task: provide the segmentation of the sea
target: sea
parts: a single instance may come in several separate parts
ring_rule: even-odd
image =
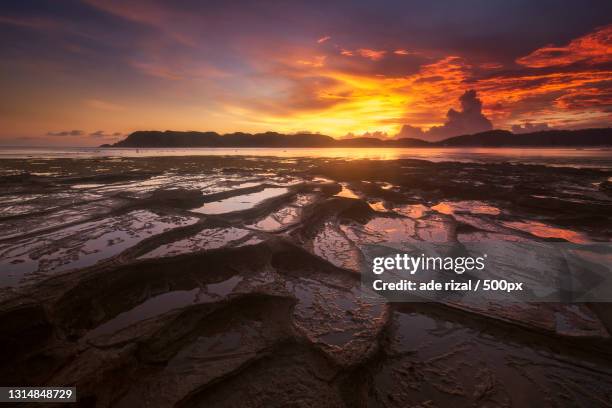
[[[534,164],[550,166],[585,168],[612,169],[612,149],[608,148],[107,148],[85,147],[0,147],[0,159],[26,159],[37,158],[41,159],[64,158],[146,157],[167,156],[229,156],[298,158],[302,157],[319,158],[334,158],[350,160],[364,159],[375,160],[417,159],[439,162],[447,161],[458,162]]]

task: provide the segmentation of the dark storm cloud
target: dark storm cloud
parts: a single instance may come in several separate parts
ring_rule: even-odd
[[[444,125],[431,127],[428,131],[425,132],[418,128],[405,125],[400,132],[399,137],[410,137],[423,138],[427,140],[439,140],[453,136],[477,133],[493,129],[491,121],[482,114],[482,102],[477,96],[475,90],[468,90],[459,99],[461,110],[450,109],[447,113],[447,120]]]

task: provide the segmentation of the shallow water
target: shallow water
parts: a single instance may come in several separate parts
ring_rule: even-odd
[[[243,242],[248,238],[250,232],[246,230],[232,227],[227,228],[219,228],[205,229],[194,235],[187,238],[162,245],[151,251],[141,256],[140,259],[157,258],[170,256],[174,256],[225,247],[228,247],[238,241]]]
[[[565,148],[141,148],[137,148],[51,147],[0,147],[0,158],[82,158],[105,157],[146,157],[169,156],[255,156],[337,158],[350,160],[361,159],[386,160],[407,159],[423,159],[436,162],[447,161],[474,162],[504,162],[538,164],[557,166],[607,168],[612,168],[612,155],[609,149],[589,148],[585,149]]]
[[[175,217],[162,217],[149,211],[135,211],[119,217],[115,217],[74,225],[54,232],[20,240],[9,244],[0,245],[0,287],[16,285],[30,274],[46,274],[88,267],[100,261],[114,256],[144,240],[177,227],[190,225],[196,222],[197,218]]]
[[[612,372],[606,368],[576,363],[576,359],[555,353],[546,353],[523,346],[510,340],[488,335],[467,325],[443,319],[436,319],[419,313],[399,311],[393,315],[390,357],[374,377],[376,394],[381,399],[394,401],[391,406],[412,406],[414,401],[437,401],[436,406],[602,406],[607,406],[608,397],[601,397],[608,392]]]
[[[359,197],[354,191],[347,187],[343,184],[340,192],[336,194],[336,196],[341,197],[347,198],[358,199]]]
[[[493,252],[497,276],[535,283],[549,258],[524,260],[523,248],[550,238],[572,241],[610,242],[612,228],[605,218],[612,201],[607,183],[612,172],[527,166],[436,163],[421,161],[370,161],[249,157],[165,157],[155,158],[117,158],[86,160],[0,160],[0,169],[4,190],[0,204],[0,293],[3,307],[0,320],[7,336],[17,340],[5,348],[18,359],[0,373],[5,383],[21,378],[45,377],[39,383],[74,384],[94,397],[109,394],[126,396],[118,406],[152,405],[215,406],[218,390],[226,387],[232,396],[248,390],[268,397],[279,380],[292,398],[313,384],[325,384],[332,396],[350,380],[350,394],[373,395],[389,407],[418,406],[521,406],[535,402],[544,407],[562,392],[567,401],[580,399],[583,406],[610,406],[610,399],[595,405],[597,395],[610,395],[610,360],[598,366],[599,356],[612,350],[604,315],[582,304],[496,303],[483,296],[480,303],[463,309],[452,303],[420,303],[408,311],[369,296],[360,284],[365,245],[383,243],[512,241],[512,252]],[[576,255],[600,265],[611,264],[606,256],[581,249]],[[533,266],[517,271],[517,258]],[[20,347],[25,338],[39,343]],[[535,392],[525,392],[530,383],[538,386]],[[571,359],[578,349],[587,357]],[[521,378],[521,383],[505,383],[509,378]]]
[[[192,210],[193,211],[198,213],[214,215],[246,210],[252,208],[266,200],[272,198],[277,197],[288,192],[288,188],[266,188],[261,191],[253,193],[230,197],[226,199],[204,204],[202,207]]]
[[[524,222],[516,221],[518,222],[505,222],[503,224],[511,228],[528,232],[536,236],[543,238],[556,238],[565,240],[569,242],[581,244],[590,242],[588,238],[585,234],[567,229],[551,226],[544,223],[534,221]]]
[[[430,208],[442,214],[451,215],[457,213],[486,214],[491,215],[499,215],[501,211],[495,207],[479,201],[467,201],[451,202],[443,201]]]
[[[207,285],[205,288],[196,288],[189,290],[182,290],[167,292],[149,299],[130,310],[120,314],[114,318],[92,330],[87,334],[86,338],[92,338],[103,335],[112,334],[138,322],[158,316],[162,315],[170,311],[213,300],[217,297],[223,297],[228,295],[240,282],[243,278],[236,276],[219,283]]]

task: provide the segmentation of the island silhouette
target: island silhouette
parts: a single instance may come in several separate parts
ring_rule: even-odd
[[[612,128],[593,128],[576,130],[551,130],[517,134],[504,130],[493,130],[472,134],[456,136],[439,141],[431,142],[415,138],[399,138],[387,140],[369,137],[360,137],[344,139],[336,139],[330,136],[314,133],[285,134],[274,132],[257,133],[253,134],[237,132],[222,135],[211,131],[134,131],[123,140],[113,144],[104,144],[99,147],[141,148],[154,147],[238,147],[295,148],[305,147],[312,148],[337,148],[356,147],[379,148],[460,147],[575,147],[612,146]]]

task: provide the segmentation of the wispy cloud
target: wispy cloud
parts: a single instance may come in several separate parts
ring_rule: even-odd
[[[98,138],[110,138],[122,136],[121,132],[106,133],[106,132],[102,130],[99,130],[94,132],[89,133],[90,138],[91,137]]]
[[[297,60],[297,63],[303,65],[313,67],[321,67],[325,64],[326,56],[314,56],[313,58],[309,59],[303,59]]]
[[[62,136],[60,137],[67,136],[82,136],[86,133],[82,130],[67,130],[65,131],[57,131],[55,132],[51,131],[47,132],[47,136]]]
[[[38,17],[34,16],[30,17],[20,17],[0,16],[0,24],[4,24],[28,28],[41,30],[54,29],[60,27],[59,22],[49,18]]]
[[[183,77],[169,68],[161,64],[132,61],[131,64],[134,68],[141,72],[151,76],[159,78],[173,81],[182,79]]]
[[[340,51],[341,55],[346,56],[359,56],[375,61],[379,60],[383,58],[387,52],[386,50],[377,50],[365,48],[361,48],[356,50],[350,51],[352,50],[343,49]]]
[[[365,58],[368,58],[375,61],[380,59],[383,58],[387,51],[383,50],[376,50],[363,48],[357,50],[357,53],[361,56]]]
[[[99,99],[88,99],[84,102],[92,108],[101,110],[114,112],[121,111],[125,110],[125,107],[119,104],[114,103],[106,101]]]
[[[409,51],[405,49],[397,49],[393,51],[393,54],[403,56],[411,55],[415,55],[419,53]]]
[[[171,7],[171,3],[139,0],[128,2],[112,0],[84,0],[89,4],[99,9],[133,22],[144,24],[154,27],[178,43],[192,47],[197,45],[197,39],[190,35],[189,31],[182,29],[180,25],[178,26],[169,22],[180,21],[189,22],[193,21],[194,16],[187,12],[180,11],[179,9]]]

